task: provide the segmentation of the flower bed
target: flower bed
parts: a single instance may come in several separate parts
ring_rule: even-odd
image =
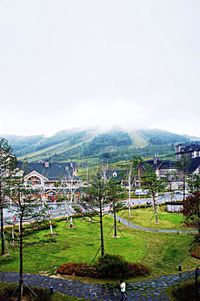
[[[103,257],[100,257],[97,262],[93,265],[86,264],[82,263],[66,263],[62,265],[57,269],[57,273],[64,275],[72,275],[84,277],[101,278],[126,278],[135,276],[144,275],[149,273],[149,268],[141,264],[135,263],[128,263],[122,256],[116,255],[112,255],[108,254]]]

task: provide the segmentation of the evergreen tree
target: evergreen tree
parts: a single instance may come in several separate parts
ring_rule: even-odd
[[[156,223],[158,223],[157,201],[157,197],[160,192],[165,188],[166,184],[164,180],[160,179],[159,178],[156,174],[154,170],[147,164],[145,167],[145,171],[142,176],[142,184],[145,190],[146,189],[147,189],[151,195],[153,203],[154,216],[155,216]]]
[[[40,218],[42,216],[46,216],[47,208],[45,203],[41,206],[42,199],[39,191],[28,186],[24,182],[23,177],[14,178],[9,181],[10,186],[7,190],[7,196],[8,194],[11,202],[15,207],[16,215],[19,221],[19,241],[18,239],[19,247],[19,286],[18,301],[22,301],[24,283],[23,274],[23,260],[24,256],[23,252],[24,244],[24,222],[26,222]]]
[[[16,159],[14,155],[12,153],[12,149],[8,142],[5,138],[0,138],[0,221],[1,227],[0,225],[1,241],[1,254],[4,255],[5,253],[5,248],[4,227],[4,217],[3,212],[4,208],[6,205],[6,193],[5,193],[7,185],[7,181],[11,175],[13,169],[14,170],[16,163]]]
[[[103,218],[104,214],[108,212],[107,208],[110,202],[107,197],[106,192],[107,194],[107,180],[106,180],[104,172],[102,174],[102,170],[99,170],[96,174],[91,180],[87,187],[83,192],[82,196],[81,201],[79,204],[84,210],[85,212],[89,212],[93,214],[94,216],[94,221],[96,216],[98,218],[97,222],[99,223],[100,235],[100,239],[101,243],[100,248],[101,252],[101,256],[105,255],[104,237]]]
[[[184,155],[181,155],[180,159],[177,161],[176,166],[179,171],[180,176],[183,184],[182,191],[183,189],[183,201],[185,201],[186,195],[186,188],[188,172],[189,165],[190,167],[191,160],[186,154],[182,154]]]
[[[108,180],[107,185],[107,191],[106,196],[109,201],[112,205],[112,211],[110,212],[113,212],[114,222],[113,229],[114,227],[114,236],[116,239],[117,235],[117,227],[116,216],[116,212],[119,210],[123,207],[122,199],[125,198],[126,194],[124,188],[122,188],[121,184],[116,181],[116,180],[112,178]]]

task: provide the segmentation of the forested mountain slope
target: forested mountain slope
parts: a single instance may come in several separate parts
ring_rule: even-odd
[[[111,162],[116,162],[122,160],[126,160],[131,158],[135,155],[152,156],[156,153],[160,155],[174,154],[174,144],[190,142],[192,137],[177,134],[157,129],[124,130],[119,128],[106,131],[102,131],[96,128],[91,128],[89,129],[74,129],[61,131],[50,137],[46,137],[42,135],[22,137],[20,136],[6,136],[6,137],[13,148],[14,152],[19,159],[27,159],[30,161],[35,161],[41,159],[48,159],[52,161],[65,161],[74,160],[82,162],[90,160],[91,161],[100,162],[104,160]]]

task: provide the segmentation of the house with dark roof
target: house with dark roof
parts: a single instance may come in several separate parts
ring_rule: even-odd
[[[145,165],[147,165],[151,166],[152,170],[153,170],[156,172],[157,176],[161,178],[165,178],[167,175],[172,174],[177,172],[176,162],[171,160],[161,160],[157,157],[153,158],[155,159],[145,161],[142,165],[143,169],[145,169]]]
[[[141,175],[144,171],[145,172],[147,166],[151,166],[150,167],[156,174],[158,178],[162,179],[166,179],[166,181],[170,187],[170,189],[176,190],[181,184],[181,182],[176,176],[178,172],[177,168],[176,161],[170,160],[162,160],[155,156],[154,159],[144,161],[141,166]]]
[[[189,158],[193,159],[199,157],[200,157],[200,143],[195,142],[197,143],[187,144],[180,144],[176,145],[176,158],[177,160],[181,158],[181,156],[185,155]]]
[[[25,183],[33,186],[38,188],[42,188],[44,191],[60,189],[61,185],[67,187],[72,186],[80,187],[81,183],[80,179],[76,176],[77,170],[77,165],[75,162],[59,163],[53,163],[46,161],[41,160],[37,162],[18,162],[17,167],[20,171],[24,178]]]
[[[200,174],[200,157],[196,157],[192,159],[190,164],[189,165],[188,170],[188,174]]]

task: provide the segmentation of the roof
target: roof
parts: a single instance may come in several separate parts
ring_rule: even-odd
[[[155,160],[151,159],[153,160],[148,160],[143,163],[143,168],[147,164],[151,166],[153,170],[156,170],[157,168],[162,169],[176,169],[176,161],[168,160],[158,160],[160,159]]]
[[[200,157],[197,157],[192,159],[190,164],[188,170],[189,173],[193,173],[200,165]]]
[[[182,207],[184,203],[181,201],[169,201],[164,203],[167,205],[173,205],[178,206],[182,205]]]
[[[45,162],[32,162],[28,163],[18,162],[17,165],[18,168],[24,171],[24,172],[25,177],[27,175],[33,171],[35,171],[50,180],[56,180],[64,177],[69,178],[74,177],[72,178],[76,178],[74,175],[74,171],[76,171],[77,167],[76,163],[74,162],[60,163],[49,163],[49,166],[45,167]]]
[[[193,152],[196,151],[200,151],[200,144],[198,143],[193,143],[195,144],[185,145],[179,145],[183,147],[180,148],[180,151],[175,154],[180,154]]]

